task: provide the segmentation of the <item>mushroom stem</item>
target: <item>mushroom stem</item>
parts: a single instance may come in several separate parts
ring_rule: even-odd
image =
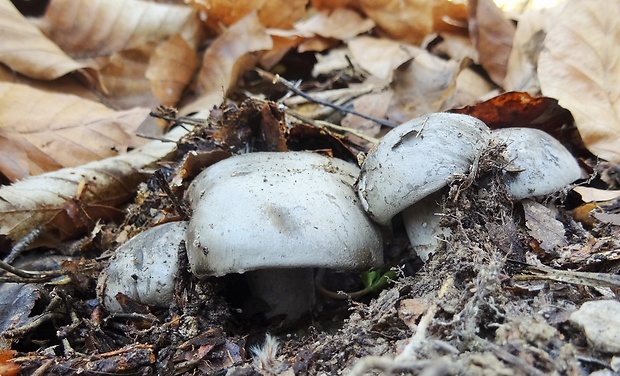
[[[263,300],[270,308],[264,313],[268,318],[283,314],[287,315],[286,320],[290,322],[298,319],[304,314],[311,311],[315,301],[314,273],[312,268],[301,268],[299,269],[264,269],[246,272],[248,284],[253,295]]]

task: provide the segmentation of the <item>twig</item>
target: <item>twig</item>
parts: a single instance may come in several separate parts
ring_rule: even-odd
[[[353,135],[363,139],[371,143],[375,144],[379,142],[378,139],[371,136],[366,135],[354,129],[337,125],[335,124],[320,120],[316,120],[309,118],[294,111],[290,109],[286,108],[285,111],[288,114],[300,120],[305,122],[318,128],[327,128],[339,132],[349,133]]]
[[[397,124],[388,120],[375,118],[358,112],[354,110],[315,98],[301,90],[297,88],[294,84],[278,75],[274,75],[266,71],[256,68],[255,67],[256,72],[262,77],[271,80],[274,84],[279,83],[283,85],[289,90],[306,99],[324,106],[328,106],[344,113],[348,113],[374,122],[389,127],[396,127]]]
[[[41,271],[28,271],[17,268],[3,261],[0,261],[0,268],[6,271],[15,275],[17,277],[6,276],[0,277],[0,282],[25,283],[32,283],[45,282],[50,280],[56,277],[61,276],[67,274],[67,272],[63,270]]]

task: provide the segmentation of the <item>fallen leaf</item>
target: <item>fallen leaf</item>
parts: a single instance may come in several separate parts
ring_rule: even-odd
[[[574,191],[580,194],[582,200],[587,203],[592,202],[601,202],[614,200],[620,198],[620,190],[604,190],[591,187],[583,186],[578,186],[573,188],[573,192]]]
[[[68,73],[89,67],[88,65],[76,62],[51,41],[22,15],[18,11],[9,0],[0,0],[0,23],[2,27],[2,37],[0,41],[0,63],[5,64],[13,70],[33,78],[48,80],[60,77]]]
[[[262,25],[269,28],[277,28],[288,29],[292,27],[293,23],[305,15],[308,0],[240,0],[236,1],[226,0],[188,0],[186,2],[200,10],[206,18],[206,23],[209,28],[219,33],[222,29],[235,23],[254,11],[257,15]]]
[[[198,43],[200,24],[195,10],[190,7],[182,5],[159,4],[154,2],[113,0],[55,0],[50,3],[43,18],[33,20],[40,29],[64,51],[75,58],[87,58],[110,55],[115,52],[139,48],[149,42],[156,42],[164,40],[178,33],[194,47]]]
[[[259,21],[256,12],[252,12],[228,29],[217,38],[204,54],[200,71],[196,80],[197,88],[200,98],[184,107],[180,112],[184,114],[199,111],[209,111],[215,106],[219,106],[232,86],[236,83],[239,74],[255,64],[260,57],[250,54],[254,52],[271,49],[273,45],[272,39],[265,31]]]
[[[295,24],[295,29],[304,34],[315,34],[327,38],[333,38],[341,40],[347,40],[370,30],[374,27],[374,23],[371,19],[364,18],[356,12],[352,10],[344,8],[339,8],[332,11],[321,11],[306,19]]]
[[[374,76],[382,80],[392,81],[393,72],[398,67],[412,58],[423,52],[421,48],[386,39],[376,38],[365,36],[360,36],[349,41],[348,45],[352,58],[356,64]]]
[[[330,9],[345,8],[349,8],[356,9],[358,1],[356,0],[311,0],[312,7],[318,10]]]
[[[0,375],[7,376],[14,376],[19,375],[20,371],[20,367],[18,364],[9,362],[18,352],[11,350],[0,350]],[[14,316],[10,316],[11,318]]]
[[[564,226],[560,221],[556,219],[556,213],[548,207],[531,200],[524,200],[522,203],[525,215],[526,226],[529,230],[529,234],[540,243],[540,247],[550,253],[560,247],[567,245]]]
[[[124,152],[127,148],[142,145],[145,141],[135,136],[133,132],[148,115],[148,110],[138,108],[125,111],[114,111],[100,104],[71,95],[51,93],[34,89],[24,85],[5,83],[0,83],[0,155],[0,171],[13,181],[27,176],[50,171],[63,167],[74,167],[90,161],[97,160]]]
[[[174,106],[179,100],[183,92],[191,80],[198,66],[199,62],[196,53],[180,35],[176,34],[167,41],[159,45],[151,58],[147,69],[144,76],[151,81],[151,90],[162,106]]]
[[[461,3],[443,0],[388,0],[358,0],[358,5],[366,15],[376,23],[382,33],[395,40],[410,43],[419,46],[430,34],[447,32],[466,33],[467,27],[467,6]]]
[[[453,96],[456,86],[456,78],[461,68],[458,62],[451,60],[445,60],[426,52],[415,57],[411,62],[401,67],[397,70],[391,86],[394,93],[388,112],[388,119],[397,122],[403,122],[427,114],[446,110],[453,107]]]
[[[352,103],[354,110],[365,115],[378,119],[384,119],[393,95],[392,91],[387,91],[383,92],[366,94],[354,99]],[[358,130],[365,134],[373,137],[378,135],[381,129],[381,125],[373,121],[368,120],[352,114],[348,114],[342,119],[341,124],[344,126]]]
[[[557,8],[546,20],[544,45],[538,61],[538,75],[543,95],[559,99],[559,104],[571,112],[585,144],[590,151],[599,157],[616,163],[620,162],[620,47],[618,43],[620,39],[620,2],[603,0],[581,1],[568,0]]]
[[[469,28],[470,36],[479,53],[479,61],[490,77],[497,85],[502,86],[506,73],[508,60],[512,46],[512,43],[515,31],[515,26],[505,17],[503,13],[495,4],[492,0],[469,0],[469,7],[470,14],[469,21]]]
[[[106,99],[109,104],[115,108],[126,109],[139,106],[140,107],[152,108],[157,107],[160,103],[151,91],[151,83],[145,76],[146,71],[151,57],[155,50],[155,43],[149,43],[137,48],[124,50],[112,53],[112,55],[101,57],[96,59],[100,68],[100,72],[101,82],[106,92]]]
[[[514,34],[513,45],[508,61],[506,74],[503,87],[508,91],[516,91],[527,92],[533,95],[540,93],[540,84],[538,78],[537,71],[539,55],[543,47],[543,43],[545,35],[544,28],[545,19],[548,15],[549,11],[545,9],[527,11],[521,15]]]
[[[5,235],[14,241],[18,241],[29,234],[35,229],[45,225],[64,209],[67,201],[73,199],[80,193],[79,201],[84,204],[95,204],[113,207],[125,202],[134,195],[137,185],[144,180],[143,172],[145,168],[168,155],[175,149],[177,140],[188,132],[183,127],[177,127],[163,137],[174,142],[153,141],[141,148],[125,154],[85,164],[78,167],[68,168],[23,179],[8,186],[0,186],[0,235]],[[86,189],[79,193],[79,187],[85,184]]]

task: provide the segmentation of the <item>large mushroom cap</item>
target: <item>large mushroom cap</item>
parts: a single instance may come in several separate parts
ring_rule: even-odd
[[[193,273],[199,277],[224,275],[228,273],[241,273],[251,270],[271,268],[290,268],[315,267],[361,269],[380,265],[382,261],[382,242],[379,229],[366,217],[352,186],[359,171],[357,167],[344,161],[307,152],[287,152],[283,153],[252,153],[232,157],[211,166],[197,176],[189,188],[187,197],[193,210],[188,230],[187,247],[189,260]]]
[[[370,153],[363,164],[357,185],[358,193],[364,207],[370,216],[379,223],[386,224],[398,213],[423,198],[445,186],[452,180],[455,174],[465,174],[484,148],[488,146],[490,135],[488,127],[481,121],[468,115],[445,113],[436,113],[423,116],[404,123],[387,133]]]
[[[561,143],[545,132],[537,129],[527,128],[506,128],[492,131],[492,137],[496,143],[506,143],[506,157],[511,163],[507,166],[506,183],[507,191],[510,196],[517,200],[535,196],[547,195],[560,190],[581,177],[581,170],[575,159]]]

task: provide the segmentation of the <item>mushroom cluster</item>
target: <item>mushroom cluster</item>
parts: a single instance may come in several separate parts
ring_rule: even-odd
[[[184,240],[192,273],[200,278],[236,273],[246,273],[252,291],[270,306],[267,316],[286,314],[291,321],[311,309],[314,302],[313,268],[354,269],[362,270],[380,266],[383,261],[382,229],[389,226],[393,217],[402,213],[412,247],[425,260],[435,249],[440,238],[449,236],[449,230],[442,228],[437,214],[443,189],[456,177],[468,174],[484,150],[494,143],[506,143],[506,159],[512,162],[505,168],[507,191],[516,201],[531,196],[546,195],[561,189],[580,177],[580,169],[573,157],[559,142],[543,132],[532,129],[516,128],[492,131],[480,120],[466,115],[438,113],[411,120],[391,130],[371,151],[360,168],[344,161],[309,152],[252,153],[234,156],[208,167],[195,178],[185,195],[193,211],[190,222],[155,227],[144,232],[120,247],[100,279],[99,297],[109,311],[121,310],[115,296],[120,292],[141,303],[166,307],[172,296],[178,244]]]

